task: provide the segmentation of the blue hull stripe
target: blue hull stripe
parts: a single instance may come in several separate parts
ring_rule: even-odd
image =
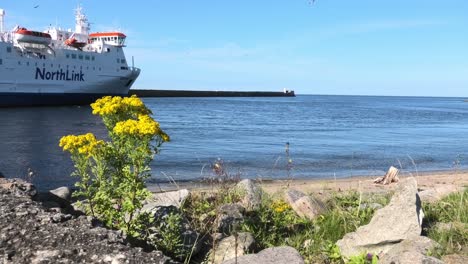
[[[84,105],[89,104],[93,102],[97,99],[107,95],[114,95],[127,96],[127,94],[98,94],[68,93],[4,93],[0,93],[0,107],[23,106],[33,106],[56,105]]]

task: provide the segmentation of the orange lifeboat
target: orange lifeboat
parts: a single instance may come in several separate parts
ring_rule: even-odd
[[[20,28],[15,31],[15,39],[19,42],[33,43],[38,44],[42,44],[47,45],[51,43],[51,36],[50,34],[37,31],[28,30],[25,28]]]
[[[87,43],[85,42],[79,42],[76,38],[72,37],[73,38],[66,39],[64,43],[69,46],[70,46],[80,49],[87,45]]]

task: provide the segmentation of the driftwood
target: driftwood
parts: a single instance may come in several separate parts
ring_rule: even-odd
[[[386,185],[391,183],[394,182],[398,182],[399,180],[398,176],[399,172],[400,171],[396,168],[392,166],[391,166],[384,177],[378,178],[374,180],[374,183]]]

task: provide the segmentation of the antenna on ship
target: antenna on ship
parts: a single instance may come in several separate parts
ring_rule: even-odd
[[[3,33],[4,31],[4,22],[5,10],[1,9],[0,10],[0,33]]]
[[[90,23],[89,23],[87,18],[83,12],[82,13],[83,9],[79,4],[77,8],[75,11],[75,22],[76,22],[75,27],[75,31],[76,33],[87,34],[85,35],[89,34],[90,27]]]

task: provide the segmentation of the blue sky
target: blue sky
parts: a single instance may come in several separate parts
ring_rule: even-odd
[[[303,94],[407,95],[430,96],[468,96],[468,0],[317,0],[314,4],[306,0],[263,1],[259,0],[215,1],[193,0],[189,1],[169,0],[99,1],[1,0],[0,7],[7,11],[6,24],[10,28],[17,24],[33,29],[42,30],[50,24],[58,24],[66,28],[73,27],[73,10],[80,2],[92,24],[93,31],[120,30],[128,35],[126,53],[129,62],[134,55],[136,66],[142,68],[142,73],[133,88],[213,90],[280,90],[287,88]]]

